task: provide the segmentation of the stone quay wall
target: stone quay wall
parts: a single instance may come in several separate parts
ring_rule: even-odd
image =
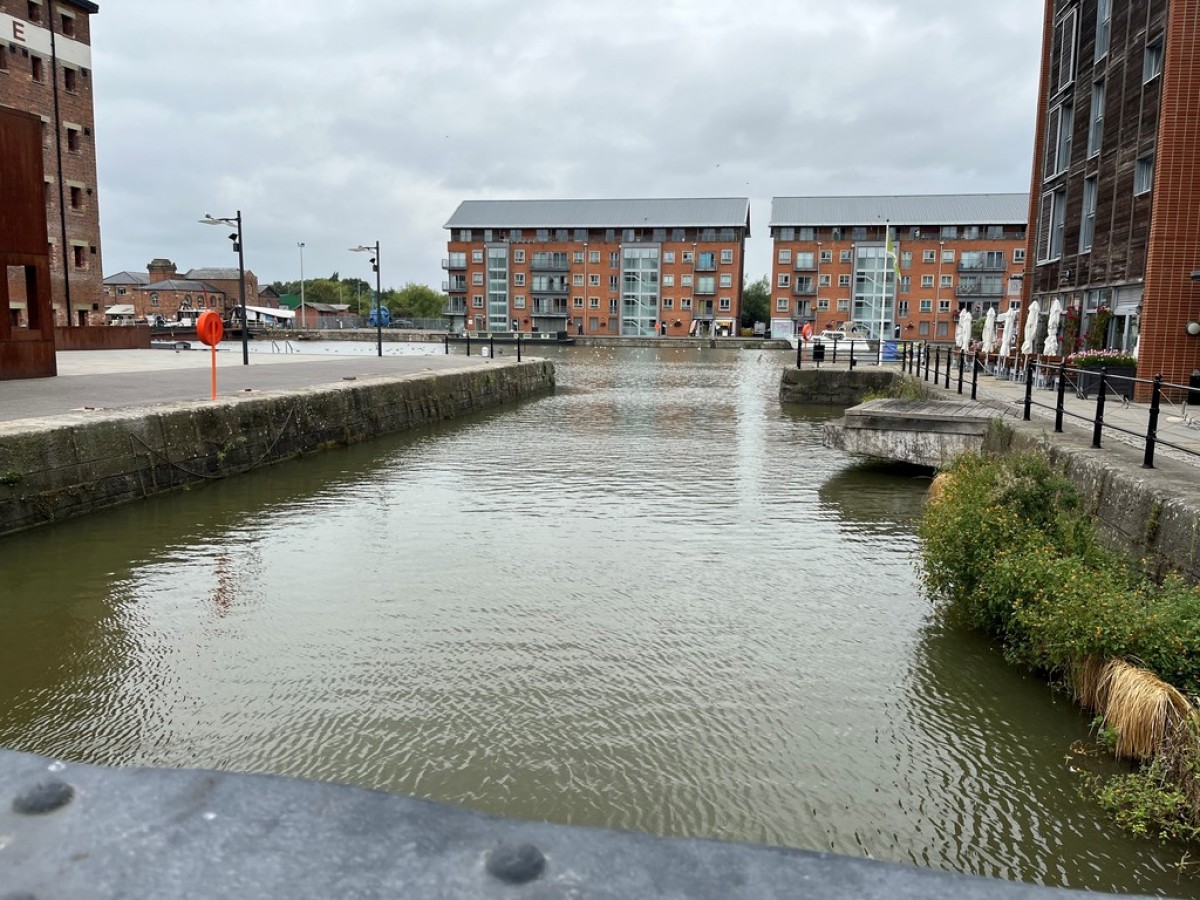
[[[536,360],[412,376],[382,377],[202,402],[190,402],[106,412],[96,419],[85,413],[0,424],[0,536],[163,493],[247,472],[259,467],[336,446],[352,444],[382,434],[416,428],[550,392],[555,386],[555,369],[550,361]]]

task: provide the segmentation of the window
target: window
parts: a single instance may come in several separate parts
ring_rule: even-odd
[[[694,255],[693,251],[682,251],[681,257],[682,263],[692,263],[694,260]]]
[[[618,299],[614,297],[609,299],[609,313],[618,313]]]
[[[44,79],[44,64],[42,59],[37,56],[30,56],[31,68],[31,75],[34,82],[41,83]]]
[[[1089,158],[1099,153],[1101,148],[1103,129],[1103,122],[1105,99],[1105,82],[1101,80],[1094,83],[1092,87],[1089,118],[1088,146],[1087,150]]]
[[[731,264],[733,261],[733,253],[732,249],[722,249],[721,252],[720,260],[722,264]]]
[[[720,311],[729,311],[731,308],[731,298],[727,297],[720,297],[718,306]]]
[[[525,273],[518,272],[513,274],[513,282],[514,286],[525,286]]]
[[[924,250],[923,253],[923,262],[928,264],[936,262],[936,251],[932,250]]]
[[[791,241],[795,240],[795,229],[792,227],[783,227],[778,230],[778,239],[784,241]]]
[[[77,71],[68,67],[63,67],[64,86],[65,90],[72,93],[76,92],[77,86]]]
[[[938,304],[939,312],[949,312],[951,300],[947,299],[939,299]]]
[[[918,332],[921,337],[928,337],[930,330],[930,323],[927,321],[921,321],[918,325]]]
[[[1023,264],[1025,260],[1025,256],[1026,252],[1025,248],[1015,248],[1012,255],[1014,263],[1019,263]]]
[[[462,229],[459,231],[459,235],[458,239],[463,242],[468,242],[472,241],[472,231],[469,229]]]
[[[813,252],[808,251],[797,252],[795,256],[795,268],[798,270],[807,270],[815,268],[815,256]]]
[[[581,296],[573,297],[572,302],[573,307],[582,309],[584,306],[584,298]]]
[[[584,255],[582,250],[577,250],[573,252],[573,262],[577,264],[582,264],[584,260]]]
[[[913,255],[911,251],[903,251],[901,254],[900,264],[901,268],[908,269],[912,267]]]
[[[665,287],[673,287],[675,284],[675,278],[674,274],[666,273],[662,275],[662,285]]]
[[[840,250],[840,257],[839,255],[840,262],[846,263],[851,261],[851,251],[847,249]]]
[[[615,251],[609,253],[609,264],[610,268],[618,268],[620,264],[620,255],[619,251]]]
[[[1065,205],[1066,193],[1065,188],[1061,188],[1054,193],[1053,216],[1050,252],[1053,259],[1061,257],[1063,246],[1063,237],[1065,226]]]
[[[819,285],[823,287],[827,287],[831,285],[831,276],[826,273],[819,276]]]
[[[572,282],[573,286],[583,286],[584,282],[584,277],[583,273],[574,273],[572,277]]]
[[[1145,49],[1143,71],[1143,79],[1144,83],[1152,80],[1161,74],[1163,65],[1163,39],[1159,37],[1148,44]]]
[[[42,20],[41,4],[32,0],[28,4],[28,18],[31,23],[40,23]]]
[[[588,282],[590,286],[599,286],[600,282],[600,278],[599,274],[591,273],[588,278]]]
[[[70,189],[70,204],[72,209],[82,209],[83,205],[83,190],[79,187],[73,185]]]
[[[8,69],[7,52],[7,47],[3,45],[0,45],[0,71],[5,71]]]
[[[473,308],[483,308],[483,295],[473,295],[472,300],[472,304]]]
[[[477,263],[482,263],[484,258],[482,249],[476,249],[472,251],[472,262]]]
[[[1092,176],[1084,180],[1083,204],[1080,234],[1080,244],[1079,249],[1081,253],[1089,251],[1093,245],[1096,211],[1098,181],[1097,176]]]
[[[588,303],[590,309],[599,309],[599,298],[594,296],[589,298]]]
[[[911,276],[901,276],[899,286],[899,293],[909,293],[911,289]]]
[[[945,321],[942,321],[937,324],[937,336],[945,338],[949,333],[949,323]],[[948,310],[948,304],[947,306],[947,312]]]
[[[1057,23],[1055,27],[1052,64],[1052,72],[1056,72],[1057,78],[1055,94],[1074,81],[1076,53],[1076,36],[1077,9],[1070,9]]]
[[[1112,0],[1098,0],[1096,22],[1095,54],[1094,58],[1097,62],[1106,55],[1108,50],[1111,30]]]
[[[1139,195],[1147,193],[1151,190],[1153,183],[1154,155],[1150,154],[1137,159],[1135,166],[1134,179],[1134,194]]]
[[[662,305],[664,309],[673,309],[674,305],[674,298],[670,296],[664,296],[662,299]]]
[[[943,240],[952,240],[958,238],[958,227],[954,225],[946,225],[941,227],[940,232],[940,238]]]
[[[1046,136],[1046,156],[1044,164],[1044,180],[1048,180],[1067,170],[1070,164],[1072,130],[1073,126],[1073,103],[1066,101],[1050,109],[1048,116]]]
[[[475,272],[472,276],[472,284],[476,286],[482,286],[484,282],[484,276],[482,272]]]
[[[525,249],[515,249],[514,252],[514,262],[519,263],[524,263],[526,260]]]
[[[680,285],[688,287],[692,286],[693,278],[692,274],[683,274],[680,278]]]
[[[949,288],[953,287],[953,275],[943,274],[940,280],[940,286],[943,288]]]
[[[832,250],[820,250],[820,261],[824,263],[832,262]]]
[[[952,249],[942,251],[942,263],[952,263],[955,261],[955,251]]]
[[[921,284],[922,288],[928,288],[933,287],[934,283],[934,276],[929,274],[925,275],[922,275]]]
[[[692,298],[688,297],[680,298],[680,310],[692,310]]]
[[[848,312],[850,307],[850,302],[848,298],[839,298],[837,301],[837,311],[842,312]]]
[[[777,286],[780,287],[790,287],[790,274],[786,273],[781,273],[778,275]]]
[[[829,298],[818,298],[817,303],[817,307],[818,311],[829,311]]]
[[[581,228],[576,228],[573,232],[573,238],[575,242],[586,242],[588,238],[588,233],[587,229]]]
[[[815,232],[813,227],[800,227],[797,232],[799,240],[811,242],[815,239]]]
[[[675,251],[663,251],[662,258],[664,264],[675,264]],[[594,261],[598,262],[598,258]]]
[[[921,299],[919,302],[919,308],[921,313],[928,313],[932,311],[932,299]]]
[[[908,318],[909,314],[909,301],[903,300],[898,302],[898,318]]]
[[[67,147],[69,151],[76,152],[80,151],[81,139],[81,131],[77,128],[67,127]]]
[[[75,245],[73,248],[73,261],[75,269],[82,269],[86,267],[86,246]]]
[[[781,248],[778,252],[778,262],[782,264],[787,264],[791,262],[791,257],[792,251],[787,248]]]
[[[68,14],[64,13],[61,16],[61,33],[65,36],[71,37],[75,35],[75,26],[74,17]]]
[[[780,312],[786,312],[789,308],[789,301],[787,297],[777,297],[776,302],[776,310]]]
[[[159,307],[159,294],[156,292],[152,292],[150,295],[150,307]]]
[[[523,236],[522,229],[514,228],[509,230],[509,241],[518,241],[522,240]]]
[[[722,273],[719,277],[719,283],[721,288],[732,288],[732,275],[729,273]]]
[[[535,230],[535,239],[539,242],[547,242],[549,239],[549,229],[541,228]]]
[[[866,240],[867,234],[867,229],[863,226],[854,226],[852,229],[852,240],[857,241],[861,241]]]
[[[848,287],[850,284],[850,274],[840,274],[838,283],[840,287]]]
[[[494,234],[492,229],[484,229],[483,234],[483,238],[484,242],[489,243],[493,242],[494,238]]]
[[[526,305],[526,299],[525,295],[514,295],[514,308],[519,309],[524,309]]]

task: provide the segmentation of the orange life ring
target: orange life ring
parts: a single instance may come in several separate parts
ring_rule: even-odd
[[[806,342],[812,339],[814,331],[811,323],[805,323],[801,329],[801,336]]]
[[[222,341],[224,330],[223,323],[218,313],[209,310],[202,313],[197,320],[196,329],[199,339],[207,346],[214,347]]]

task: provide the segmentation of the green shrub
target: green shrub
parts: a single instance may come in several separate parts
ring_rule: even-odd
[[[1183,792],[1173,785],[1162,760],[1156,760],[1139,771],[1106,779],[1095,777],[1090,780],[1090,787],[1101,806],[1112,815],[1117,824],[1133,833],[1164,840],[1200,840],[1200,829],[1192,824],[1188,799]]]

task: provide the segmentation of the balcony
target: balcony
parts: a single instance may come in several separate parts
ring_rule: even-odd
[[[536,316],[544,316],[566,318],[569,314],[568,308],[566,304],[534,301],[532,313]]]
[[[717,265],[715,261],[697,261],[694,267],[695,272],[711,272],[716,271]]]
[[[814,296],[816,293],[816,285],[811,282],[796,281],[793,286],[792,293],[796,296]]]
[[[964,273],[1003,273],[1007,267],[1007,263],[1003,258],[997,262],[976,261],[974,262],[960,262],[958,266],[958,271]]]
[[[808,261],[796,260],[793,267],[793,271],[815,271],[817,268],[815,261]]]
[[[465,301],[453,301],[443,306],[442,315],[453,316],[467,315],[467,306]]]
[[[699,285],[694,288],[693,293],[696,295],[715,295],[717,291],[715,285],[711,286],[705,285]]]
[[[442,291],[450,293],[466,293],[468,286],[465,279],[450,279],[452,280],[442,282]]]
[[[564,272],[569,271],[570,265],[569,261],[565,256],[560,259],[554,258],[538,253],[534,253],[530,262],[530,267],[532,271],[547,271]]]
[[[963,297],[1003,297],[1005,292],[1002,284],[979,283],[973,282],[960,282],[955,289],[956,296]]]
[[[442,268],[448,270],[465,270],[467,267],[467,263],[465,257],[461,260],[455,259],[442,259]]]

